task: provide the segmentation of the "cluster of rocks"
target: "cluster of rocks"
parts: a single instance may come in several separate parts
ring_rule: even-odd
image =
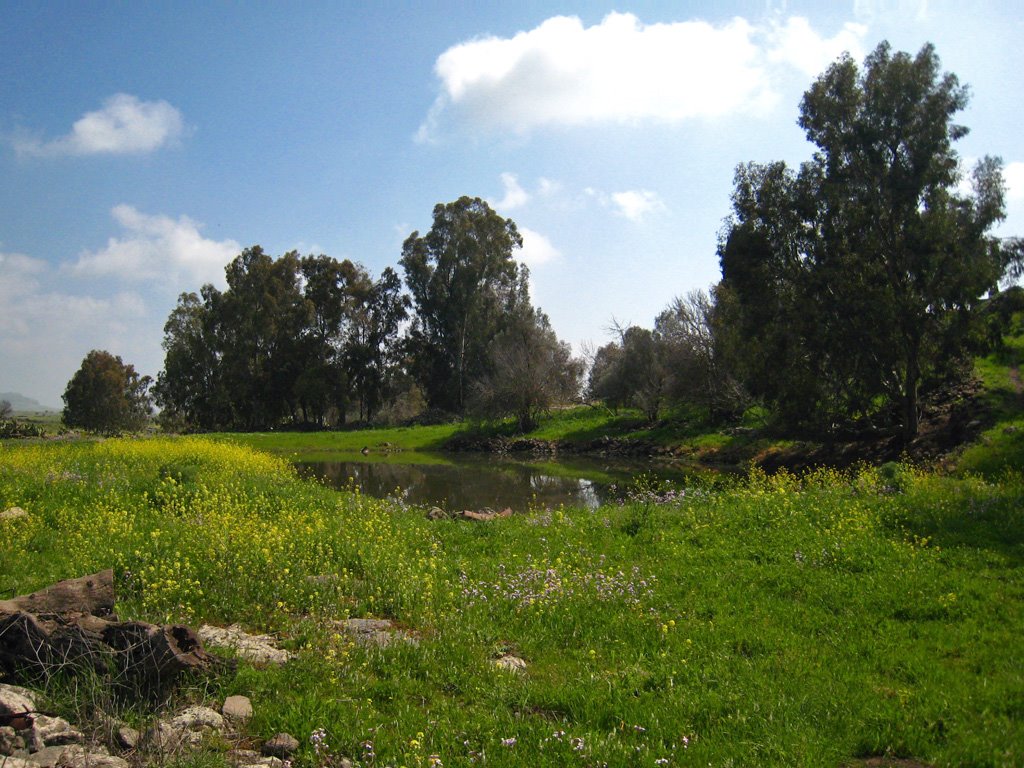
[[[211,745],[247,742],[243,731],[253,714],[252,704],[246,696],[228,696],[218,710],[204,706],[191,706],[140,731],[112,718],[101,718],[88,733],[62,718],[39,711],[38,696],[34,691],[0,683],[0,764],[5,768],[129,768],[133,765],[161,764],[172,758]],[[231,748],[224,753],[227,762],[240,768],[285,768],[286,763],[299,749],[299,741],[289,734],[280,733],[263,743],[259,750]]]

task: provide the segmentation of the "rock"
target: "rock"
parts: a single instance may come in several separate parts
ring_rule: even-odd
[[[32,712],[37,709],[36,694],[31,690],[17,686],[4,684],[0,684],[0,714],[13,715]]]
[[[13,727],[3,725],[0,729],[0,756],[8,756],[13,755],[16,750],[25,749],[26,745],[24,740]]]
[[[523,659],[510,654],[506,654],[494,660],[494,665],[500,669],[517,673],[526,671],[527,666],[527,662]]]
[[[225,628],[221,628],[209,625],[204,625],[198,629],[198,636],[205,645],[234,650],[238,657],[256,664],[282,664],[292,658],[292,654],[277,648],[272,637],[264,635],[250,635],[236,625]]]
[[[287,759],[299,749],[299,742],[295,737],[287,733],[279,733],[264,743],[261,751],[263,755]]]
[[[353,636],[356,641],[366,645],[376,645],[382,647],[387,647],[397,640],[415,645],[419,644],[417,638],[409,632],[397,628],[391,621],[383,619],[354,618],[335,622],[334,626],[338,631]]]
[[[172,753],[191,743],[188,739],[188,733],[175,728],[168,722],[160,721],[146,730],[141,739],[143,745],[154,752],[163,753]]]
[[[447,519],[450,516],[442,508],[434,506],[429,509],[426,516],[428,520],[435,521]]]
[[[114,731],[112,735],[114,744],[118,748],[126,750],[135,750],[138,746],[141,736],[138,730],[127,725],[120,725]]]
[[[43,715],[36,715],[33,719],[31,734],[31,748],[35,751],[41,750],[47,747],[62,746],[84,742],[84,733],[72,727],[68,721],[59,717],[51,717]]]
[[[262,755],[258,752],[252,750],[236,749],[228,752],[225,756],[229,765],[237,766],[235,768],[284,768],[285,763],[281,758],[270,756]]]
[[[10,756],[12,757],[5,757],[0,763],[5,768],[39,768],[38,764],[25,758]]]
[[[220,731],[224,730],[224,720],[221,714],[210,708],[201,706],[190,706],[171,719],[170,724],[178,730],[197,731],[205,730]]]
[[[512,512],[511,508],[506,508],[498,512],[488,509],[478,511],[464,510],[458,515],[462,519],[481,522],[487,522],[498,518],[502,518],[511,516]]]
[[[129,763],[122,758],[110,755],[103,747],[91,747],[87,749],[79,745],[73,745],[62,748],[54,767],[55,768],[129,768]],[[29,758],[34,759],[34,755]]]
[[[15,506],[7,509],[0,513],[0,521],[4,522],[9,521],[26,518],[28,517],[28,513],[23,508]]]
[[[244,723],[251,719],[253,712],[252,704],[248,697],[240,695],[234,695],[226,698],[222,706],[221,711],[224,717],[228,720]]]

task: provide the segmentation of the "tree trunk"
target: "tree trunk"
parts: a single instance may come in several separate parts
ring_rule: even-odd
[[[209,670],[214,663],[191,628],[179,625],[158,626],[140,622],[120,622],[113,611],[115,599],[112,569],[60,582],[38,592],[0,602],[0,672],[26,682],[46,679],[58,673],[88,670],[109,678],[111,683],[147,695],[165,690],[181,672]]]
[[[902,434],[904,443],[908,444],[917,436],[919,428],[918,405],[918,390],[920,375],[917,351],[918,344],[914,343],[911,346],[911,353],[908,357],[903,389],[903,427]]]

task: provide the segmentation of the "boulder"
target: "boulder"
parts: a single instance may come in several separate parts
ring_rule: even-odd
[[[292,658],[292,654],[277,648],[272,637],[264,635],[250,635],[236,625],[223,628],[203,624],[198,631],[198,637],[205,645],[233,650],[238,657],[256,664],[282,664]]]
[[[7,726],[0,726],[0,756],[8,756],[13,755],[15,751],[25,749],[26,745],[24,740],[13,727]]]
[[[31,748],[34,752],[48,747],[63,746],[84,742],[84,733],[72,727],[68,721],[62,718],[43,715],[34,715],[31,730]]]
[[[16,715],[34,712],[37,708],[36,694],[31,690],[17,686],[5,684],[0,684],[0,715]]]
[[[251,719],[253,712],[253,708],[249,698],[241,695],[234,695],[226,698],[222,706],[221,712],[227,720],[242,723],[244,723]]]
[[[280,758],[283,760],[290,758],[299,748],[299,742],[295,737],[287,733],[278,733],[266,742],[264,744],[261,751],[264,756],[270,756]]]

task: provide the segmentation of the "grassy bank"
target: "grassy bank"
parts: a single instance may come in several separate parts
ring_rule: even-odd
[[[711,494],[639,495],[633,504],[594,511],[542,510],[486,524],[426,520],[422,511],[302,483],[284,461],[240,446],[201,438],[4,447],[0,456],[0,509],[20,505],[29,517],[0,524],[0,594],[21,594],[60,579],[115,566],[123,617],[231,624],[277,633],[299,657],[278,670],[241,666],[201,690],[205,697],[244,693],[256,704],[255,736],[289,730],[305,742],[301,764],[321,764],[307,741],[314,729],[325,728],[331,751],[368,765],[772,765],[841,766],[888,753],[934,765],[1018,765],[1024,762],[1024,483],[1017,474],[994,481],[941,477],[893,466],[852,475],[822,472],[799,481],[790,475],[761,476]],[[418,638],[418,645],[362,646],[335,630],[332,621],[351,616],[389,617]],[[492,661],[508,651],[528,661],[525,673],[500,671]]]

